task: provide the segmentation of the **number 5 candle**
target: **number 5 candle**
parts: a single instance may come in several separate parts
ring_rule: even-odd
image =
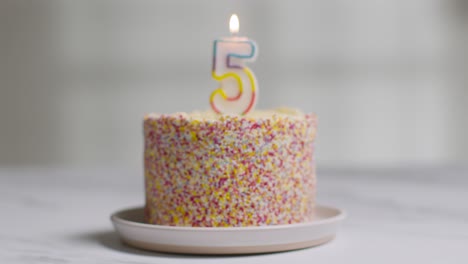
[[[213,78],[219,82],[219,87],[213,91],[210,97],[210,103],[212,108],[216,113],[237,114],[246,114],[254,109],[258,95],[258,89],[256,79],[253,73],[248,67],[244,66],[245,62],[255,61],[258,50],[255,42],[245,37],[241,37],[237,35],[239,30],[239,21],[237,15],[232,14],[229,25],[230,25],[231,37],[223,38],[215,40],[213,44],[213,55],[212,74]]]

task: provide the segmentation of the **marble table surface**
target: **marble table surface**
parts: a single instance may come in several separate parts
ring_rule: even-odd
[[[126,169],[63,169],[0,168],[0,263],[150,263],[360,263],[468,263],[468,168],[456,167],[441,168],[353,169],[319,169],[318,198],[319,203],[338,207],[347,210],[348,218],[343,224],[336,239],[329,243],[318,247],[281,253],[240,256],[197,256],[168,254],[137,250],[122,244],[114,232],[109,217],[112,212],[124,208],[143,204],[143,177],[141,171]]]

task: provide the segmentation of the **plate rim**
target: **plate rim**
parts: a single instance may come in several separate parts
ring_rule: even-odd
[[[322,208],[335,210],[337,211],[337,215],[323,219],[308,222],[291,224],[271,225],[256,226],[236,227],[201,227],[179,226],[168,226],[151,224],[132,221],[124,219],[119,216],[123,213],[133,210],[144,210],[144,206],[134,206],[119,210],[111,214],[110,219],[114,224],[120,224],[140,228],[148,228],[162,230],[190,232],[216,232],[225,231],[229,232],[242,231],[257,231],[281,229],[285,229],[303,227],[314,225],[323,225],[342,221],[348,216],[345,210],[330,206],[319,204],[314,207],[318,207]]]
[[[123,238],[122,241],[130,246],[141,249],[166,253],[186,254],[207,255],[247,255],[251,254],[281,252],[300,249],[318,246],[332,241],[336,237],[336,233],[332,235],[323,237],[318,239],[281,244],[274,244],[268,245],[262,244],[251,246],[198,246],[175,244],[165,244],[148,242]]]

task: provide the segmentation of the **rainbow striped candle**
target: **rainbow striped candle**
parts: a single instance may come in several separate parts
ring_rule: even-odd
[[[211,93],[210,100],[210,104],[213,110],[218,113],[233,114],[246,114],[254,109],[258,95],[258,88],[256,78],[252,71],[248,67],[244,66],[245,62],[255,61],[258,50],[255,42],[245,37],[240,37],[237,35],[239,30],[239,21],[236,14],[232,14],[230,21],[230,25],[231,37],[224,38],[215,40],[213,46],[213,61],[212,74],[213,78],[219,82],[220,86]]]

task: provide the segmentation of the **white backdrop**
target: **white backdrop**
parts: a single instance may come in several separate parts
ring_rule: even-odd
[[[226,1],[95,1],[0,1],[0,166],[34,165],[45,166],[142,166],[142,118],[145,112],[173,112],[208,108],[207,98],[217,84],[210,77],[212,39],[228,34],[228,20],[231,13],[238,13],[242,33],[256,40],[260,50],[257,62],[251,66],[258,78],[260,89],[259,108],[290,106],[318,113],[320,121],[317,155],[319,166],[397,166],[409,164],[433,164],[462,163],[468,161],[468,127],[467,56],[466,52],[467,42],[467,9],[463,0],[408,0],[386,1],[365,0]]]

